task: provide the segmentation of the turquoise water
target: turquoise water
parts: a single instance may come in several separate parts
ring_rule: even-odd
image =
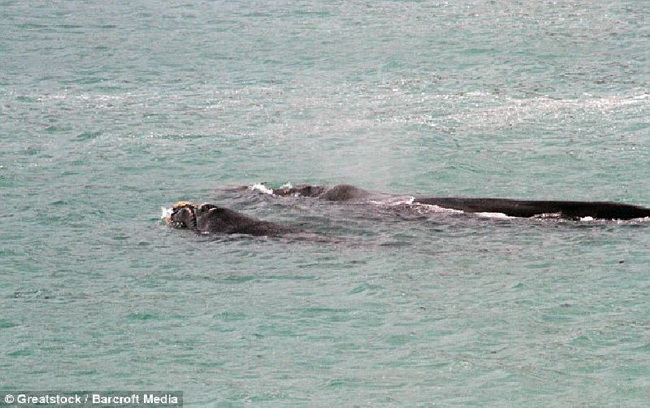
[[[455,214],[402,214],[390,208],[280,199],[222,187],[266,183],[354,184],[372,190],[400,194],[488,196],[534,199],[615,200],[649,207],[650,151],[650,7],[645,0],[609,1],[266,1],[84,1],[0,1],[0,189],[4,211],[0,240],[0,390],[183,390],[186,406],[554,406],[643,407],[650,401],[650,224],[643,221],[621,222],[495,219]],[[331,242],[241,238],[212,240],[168,228],[160,220],[160,208],[181,199],[215,202],[260,218],[298,226],[335,239]]]

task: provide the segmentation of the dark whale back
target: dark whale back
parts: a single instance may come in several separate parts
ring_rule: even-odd
[[[319,197],[331,201],[344,201],[357,200],[366,198],[370,197],[372,193],[360,188],[350,185],[344,184],[340,184],[342,185],[337,185],[324,191]]]
[[[299,232],[298,229],[250,217],[227,208],[214,206],[209,204],[204,204],[197,209],[197,228],[199,232],[208,233],[233,234],[245,234],[257,236],[269,236]]]
[[[414,203],[427,204],[474,213],[479,212],[501,213],[515,217],[531,217],[546,214],[559,214],[564,217],[573,218],[591,217],[601,219],[618,219],[625,220],[639,218],[650,217],[650,209],[632,205],[609,202],[554,201],[517,200],[509,199],[487,198],[450,198],[423,197],[414,199]]]

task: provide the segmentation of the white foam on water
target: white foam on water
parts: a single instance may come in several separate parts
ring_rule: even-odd
[[[562,214],[558,212],[556,213],[544,213],[535,215],[532,217],[530,218],[541,219],[558,219],[562,218]]]
[[[165,221],[169,220],[173,211],[173,208],[171,208],[161,207],[161,219],[165,220]]]
[[[396,206],[405,205],[412,205],[416,197],[412,196],[392,196],[384,199],[375,200],[371,199],[369,202],[376,205]]]
[[[436,205],[417,203],[412,205],[413,209],[422,214],[431,213],[440,213],[461,214],[465,211],[448,208],[442,207]]]
[[[273,194],[273,190],[268,188],[264,184],[260,183],[257,183],[247,187],[251,190],[260,192],[264,194],[268,194],[271,195]]]
[[[494,212],[477,212],[476,215],[483,218],[500,219],[510,219],[515,218],[517,217],[510,216],[504,213]]]

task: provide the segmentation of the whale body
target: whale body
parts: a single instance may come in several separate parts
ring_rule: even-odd
[[[514,217],[533,217],[548,214],[557,214],[566,218],[581,218],[590,217],[598,219],[616,219],[625,220],[650,217],[650,209],[632,205],[610,202],[564,201],[522,200],[491,198],[423,197],[416,197],[413,202],[458,210],[471,213],[485,212],[490,213],[501,213]]]
[[[411,204],[418,204],[433,205],[443,208],[462,211],[470,213],[500,213],[513,217],[534,217],[549,214],[555,214],[567,218],[580,218],[591,217],[596,219],[625,220],[650,217],[650,209],[639,206],[613,202],[587,201],[560,201],[538,200],[525,200],[494,198],[433,197],[413,197]],[[271,190],[273,195],[284,196],[295,196],[314,197],[332,201],[353,201],[372,200],[396,196],[388,194],[375,193],[347,184],[336,185],[331,187],[302,184],[295,187],[286,187]]]

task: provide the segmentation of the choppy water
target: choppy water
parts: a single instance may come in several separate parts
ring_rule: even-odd
[[[4,212],[0,240],[0,389],[183,390],[189,406],[646,406],[650,400],[650,236],[648,223],[506,220],[445,214],[404,215],[385,208],[275,199],[250,192],[223,191],[220,187],[258,183],[349,183],[373,190],[401,194],[492,196],[537,199],[614,200],[649,206],[650,152],[650,6],[646,0],[438,2],[396,1],[0,1],[0,188]],[[167,228],[159,221],[160,208],[181,199],[216,202],[264,219],[295,225],[338,239],[332,243],[247,238],[211,240]]]

